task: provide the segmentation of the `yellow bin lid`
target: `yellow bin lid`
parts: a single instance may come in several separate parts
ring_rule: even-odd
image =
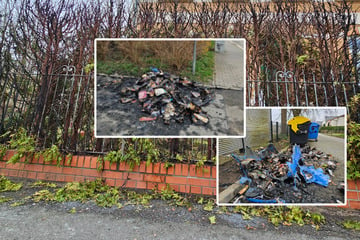
[[[301,116],[297,116],[293,118],[288,121],[288,125],[291,125],[291,129],[296,133],[299,129],[298,126],[299,124],[303,124],[311,121],[311,120],[305,117]]]

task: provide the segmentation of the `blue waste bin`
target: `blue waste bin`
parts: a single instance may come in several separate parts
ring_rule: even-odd
[[[317,141],[318,137],[319,129],[320,125],[317,123],[313,122],[310,124],[308,138],[309,139]]]

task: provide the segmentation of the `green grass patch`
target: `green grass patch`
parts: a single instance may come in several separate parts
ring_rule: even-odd
[[[347,220],[343,222],[343,226],[347,229],[353,229],[359,231],[360,231],[360,221],[352,220]]]

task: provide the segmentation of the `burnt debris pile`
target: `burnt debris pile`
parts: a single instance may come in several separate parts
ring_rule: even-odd
[[[233,154],[231,155],[237,162],[240,168],[241,175],[240,182],[243,186],[233,201],[235,203],[305,203],[324,202],[330,203],[323,198],[319,192],[323,189],[329,188],[329,184],[333,187],[337,183],[332,183],[331,179],[337,167],[337,161],[331,156],[307,145],[302,148],[298,145],[294,145],[293,149],[289,148],[287,152],[279,153],[271,143],[266,149],[263,149],[258,152],[254,152],[249,148],[246,149],[244,157]],[[340,192],[335,186],[332,191],[337,191],[329,202],[337,203],[344,200],[339,196]],[[327,196],[330,191],[325,191]]]
[[[201,107],[208,105],[213,99],[213,94],[206,88],[194,82],[189,80],[185,77],[180,77],[152,68],[152,71],[145,74],[140,78],[130,84],[129,83],[125,83],[121,90],[121,96],[120,101],[124,104],[139,103],[141,106],[141,110],[145,116],[140,117],[138,121],[154,121],[161,118],[165,124],[169,124],[173,122],[183,123],[187,117],[190,119],[192,123],[199,124],[207,124],[209,121],[207,114]]]

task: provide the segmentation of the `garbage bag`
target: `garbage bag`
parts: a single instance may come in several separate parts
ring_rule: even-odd
[[[300,172],[304,178],[307,184],[308,183],[314,183],[327,187],[331,176],[324,174],[323,169],[319,168],[315,169],[314,166],[300,166]]]

